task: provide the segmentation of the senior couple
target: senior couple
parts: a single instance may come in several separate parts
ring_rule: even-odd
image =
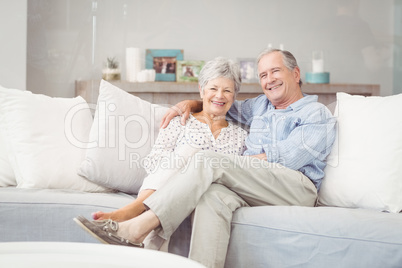
[[[159,248],[163,241],[167,241],[183,220],[193,212],[192,233],[189,257],[208,267],[224,267],[229,242],[232,216],[237,208],[251,206],[282,205],[314,206],[324,173],[325,162],[335,138],[335,119],[324,105],[317,102],[317,96],[304,95],[301,90],[302,81],[296,59],[290,52],[274,49],[266,49],[257,57],[258,77],[264,94],[244,101],[236,101],[235,97],[240,88],[241,78],[238,65],[229,60],[217,58],[207,63],[199,74],[199,87],[202,101],[183,101],[168,111],[161,124],[161,131],[149,156],[148,174],[136,200],[125,207],[110,213],[98,212],[93,214],[94,222],[80,216],[74,219],[83,228],[104,243],[143,247],[146,238],[145,247]],[[187,158],[186,166],[171,167],[168,171],[158,164],[162,159],[177,153]],[[241,128],[239,124],[247,126],[249,133]]]

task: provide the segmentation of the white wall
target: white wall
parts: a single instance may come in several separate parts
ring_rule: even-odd
[[[125,79],[124,60],[125,47],[140,47],[144,52],[146,48],[183,49],[185,60],[199,59],[208,60],[220,55],[235,59],[241,57],[256,57],[258,53],[270,43],[276,48],[282,43],[285,49],[289,50],[297,57],[303,76],[311,69],[311,51],[319,49],[325,52],[325,69],[331,73],[331,83],[373,83],[381,85],[381,95],[392,95],[393,83],[394,14],[394,0],[251,0],[147,0],[97,0],[97,10],[92,10],[92,0],[28,0],[29,19],[32,24],[28,30],[28,88],[35,92],[56,96],[74,96],[74,81],[78,79],[100,78],[102,65],[108,56],[116,56],[120,61]],[[339,5],[347,5],[342,10]],[[96,26],[92,23],[96,16]],[[92,37],[95,31],[95,43]]]
[[[27,49],[27,0],[0,0],[0,85],[10,88],[26,89],[26,67],[27,57],[26,59]]]
[[[393,63],[394,71],[394,78],[393,82],[394,84],[394,88],[393,93],[398,94],[402,93],[402,0],[395,0],[394,3],[394,48],[394,59]]]

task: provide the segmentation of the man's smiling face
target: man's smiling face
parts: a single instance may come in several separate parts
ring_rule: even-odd
[[[290,70],[285,66],[281,52],[272,52],[262,57],[258,64],[258,72],[261,86],[265,95],[277,109],[283,109],[300,98],[301,91],[299,86],[300,74],[299,68],[295,68],[294,70]]]

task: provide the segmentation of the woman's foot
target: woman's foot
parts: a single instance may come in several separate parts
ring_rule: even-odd
[[[92,218],[95,220],[104,220],[109,219],[120,222],[126,220],[127,220],[123,215],[123,218],[115,213],[118,211],[110,212],[106,212],[98,211],[93,213],[92,214]]]
[[[135,200],[129,204],[119,209],[112,212],[104,212],[100,211],[92,213],[92,218],[95,220],[105,220],[110,219],[114,221],[121,222],[129,220],[141,214],[145,211],[145,207],[143,203],[144,200],[148,197],[155,192],[155,190],[149,189],[145,190],[143,190]]]
[[[92,213],[92,218],[95,220],[105,220],[110,219],[114,221],[121,222],[129,220],[139,215],[143,212],[145,211],[145,207],[133,204],[129,204],[128,206],[124,207],[112,212],[105,212],[99,211]]]

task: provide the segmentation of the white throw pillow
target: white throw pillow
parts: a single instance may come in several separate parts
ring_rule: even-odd
[[[17,185],[16,179],[8,156],[7,141],[5,135],[5,128],[2,117],[3,117],[3,113],[0,112],[0,187],[15,186]],[[24,91],[16,89],[10,89],[0,86],[0,99],[4,98],[8,95],[17,94],[32,94],[28,91]]]
[[[142,159],[150,152],[159,131],[159,125],[163,115],[168,108],[149,103],[103,80],[100,85],[99,94],[95,116],[90,135],[90,142],[86,154],[85,160],[82,164],[79,170],[79,174],[94,182],[107,187],[128,193],[132,193],[136,194],[141,186],[146,173],[143,167]]]
[[[398,213],[402,210],[402,104],[402,94],[384,97],[372,97],[354,96],[344,93],[337,93],[337,105],[335,113],[338,120],[338,136],[328,160],[328,165],[325,170],[325,176],[319,194],[319,205],[357,208],[365,208]]]
[[[88,105],[82,97],[70,98],[52,98],[48,96],[37,94],[4,94],[0,99],[0,113],[2,117],[1,127],[5,129],[3,134],[6,138],[10,162],[15,174],[18,188],[45,188],[68,189],[83,191],[97,192],[110,191],[105,188],[87,180],[77,174],[77,170],[84,157],[86,144],[88,139],[92,118]]]
[[[3,134],[4,128],[3,130],[2,124],[0,121],[0,187],[15,186],[16,186],[16,180],[10,163],[8,157],[7,149],[6,148],[7,142]]]

